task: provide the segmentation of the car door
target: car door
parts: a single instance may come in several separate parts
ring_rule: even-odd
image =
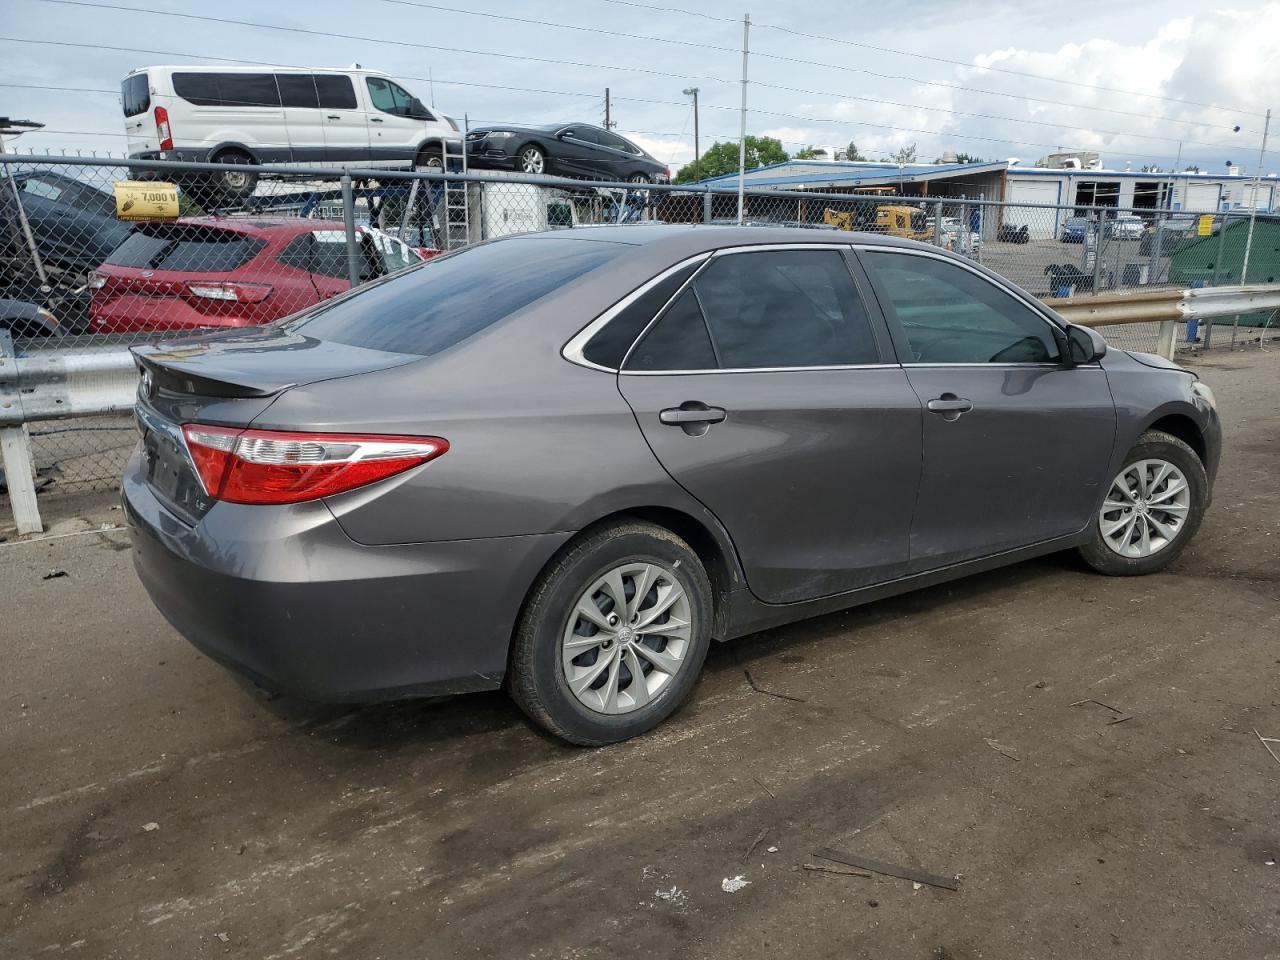
[[[290,73],[275,74],[283,109],[293,161],[308,164],[321,164],[328,160],[324,115],[321,111],[315,77],[310,73]]]
[[[679,293],[633,346],[622,365],[618,383],[654,453],[671,476],[718,517],[733,538],[752,592],[765,602],[782,603],[830,595],[900,576],[908,566],[908,537],[920,466],[922,411],[901,367],[888,359],[888,342],[866,309],[843,247],[809,245],[722,251]]]
[[[627,179],[637,167],[638,156],[629,150],[627,141],[611,132],[598,131],[599,148],[597,152],[600,164],[599,175],[605,179]]]
[[[554,156],[562,172],[596,179],[601,173],[599,134],[596,129],[588,125],[575,125],[564,130],[557,134],[557,142],[554,151]]]
[[[383,77],[366,76],[365,81],[369,104],[369,126],[370,148],[375,159],[388,163],[401,164],[412,162],[426,131],[424,120],[435,120],[430,114],[421,119],[413,117],[415,98],[401,86]]]
[[[871,277],[908,379],[924,406],[924,460],[918,503],[911,529],[911,569],[921,571],[1074,534],[1088,523],[1101,498],[1115,436],[1116,413],[1105,373],[1097,363],[1073,367],[1060,361],[1060,340],[1049,320],[1032,305],[977,269],[933,254],[873,247],[858,252]]]
[[[357,96],[351,77],[343,74],[314,74],[324,132],[326,165],[331,166],[352,162],[371,163],[367,114],[362,102]]]

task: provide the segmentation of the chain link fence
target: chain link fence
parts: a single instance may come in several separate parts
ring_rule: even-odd
[[[25,353],[117,347],[215,329],[269,323],[376,278],[473,243],[518,233],[601,224],[737,223],[740,199],[732,187],[581,180],[483,170],[360,171],[13,156],[0,157],[0,299],[34,304],[40,311],[13,312],[8,324],[14,349]],[[1145,209],[1019,205],[957,197],[746,190],[741,197],[744,222],[878,233],[922,241],[965,255],[1042,298],[1155,288],[1240,283],[1248,215],[1240,213],[1197,214]],[[30,434],[41,481],[65,489],[114,486],[134,437],[127,419],[32,424]],[[130,223],[118,215],[115,185],[122,181],[178,186],[178,218]],[[1280,283],[1280,220],[1259,217],[1248,280]],[[1121,348],[1154,349],[1156,324],[1103,329]],[[1211,331],[1189,331],[1190,345],[1209,339]]]

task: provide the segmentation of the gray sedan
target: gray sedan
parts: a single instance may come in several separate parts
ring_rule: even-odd
[[[573,743],[605,744],[643,733],[670,715],[691,693],[710,643],[1055,551],[1075,549],[1094,570],[1118,576],[1159,571],[1188,545],[1209,502],[1221,438],[1212,392],[1191,373],[1153,356],[1116,350],[971,261],[893,237],[772,228],[656,226],[573,230],[487,242],[376,283],[269,327],[135,349],[143,376],[136,410],[143,438],[125,470],[124,495],[139,575],[162,613],[202,651],[267,686],[316,700],[364,700],[506,687],[532,720]]]

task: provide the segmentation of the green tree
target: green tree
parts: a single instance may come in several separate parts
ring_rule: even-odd
[[[805,160],[812,159],[821,155],[819,150],[814,145],[809,145],[796,152],[791,158],[795,160]]]
[[[737,172],[739,164],[739,144],[731,141],[716,143],[704,152],[698,163],[696,173],[694,163],[687,164],[679,170],[675,179],[677,183],[689,183],[700,177],[704,179]],[[745,141],[745,169],[750,170],[762,166],[784,162],[790,158],[779,140],[767,137],[746,136]]]
[[[844,153],[836,158],[852,162],[861,161],[865,161],[869,159],[859,151],[855,142],[851,141],[843,152]]]
[[[970,154],[961,152],[956,154],[956,163],[963,164],[984,162],[983,158]]]
[[[1158,164],[1146,164],[1141,167],[1141,172],[1146,173],[1159,173],[1163,172],[1161,166]]]
[[[892,156],[892,162],[900,164],[915,163],[917,158],[916,142],[898,150]]]

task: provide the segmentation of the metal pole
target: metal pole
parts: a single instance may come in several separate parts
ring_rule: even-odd
[[[1214,265],[1214,269],[1211,281],[1211,286],[1217,286],[1223,261],[1227,231],[1229,224],[1229,213],[1222,212],[1222,221],[1219,232],[1219,245]],[[1208,317],[1203,320],[1205,327],[1203,346],[1205,350],[1210,349],[1215,317]]]
[[[613,125],[611,118],[610,88],[605,87],[604,111],[605,113],[604,126],[606,130],[610,130]]]
[[[344,172],[341,178],[341,189],[343,205],[343,212],[346,240],[349,282],[353,289],[359,286],[361,281],[360,258],[360,252],[356,234],[354,216],[354,200],[351,177],[348,173]]]
[[[1252,241],[1256,219],[1257,201],[1261,173],[1265,159],[1266,144],[1268,139],[1271,110],[1267,109],[1262,140],[1257,166],[1253,180],[1250,208],[1249,224],[1246,236],[1246,241],[1240,283],[1244,284],[1248,282],[1247,275],[1249,265]]]
[[[21,194],[11,168],[7,162],[0,160],[12,191],[17,213],[17,217],[20,229],[32,259],[33,264],[41,285],[47,285],[48,277],[21,198]],[[5,151],[3,137],[0,137],[0,157],[4,157]]]
[[[1096,296],[1100,291],[1100,281],[1103,252],[1102,246],[1103,222],[1100,211],[1095,211],[1089,215],[1092,221],[1091,226],[1094,239],[1093,250],[1093,274],[1092,293]]]
[[[744,191],[745,179],[745,145],[747,114],[747,95],[749,44],[749,31],[750,23],[749,14],[744,14],[743,52],[741,90],[740,143],[740,155],[738,189],[738,208],[737,221],[739,225],[743,224],[745,203]]]
[[[693,163],[695,181],[700,180],[700,141],[699,118],[699,106],[698,97],[700,90],[696,86],[683,90],[684,94],[693,98],[695,154]]]

